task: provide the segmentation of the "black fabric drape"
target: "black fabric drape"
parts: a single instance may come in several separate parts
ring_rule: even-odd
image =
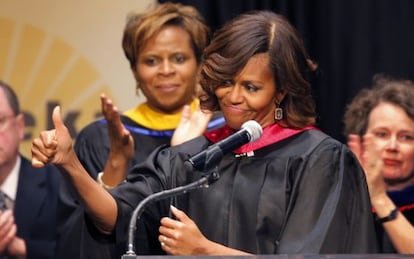
[[[410,0],[346,0],[316,0],[312,1],[304,0],[183,0],[170,2],[179,2],[195,6],[202,13],[213,30],[217,29],[228,20],[239,14],[249,10],[268,9],[284,15],[300,32],[311,56],[319,65],[321,76],[314,84],[314,93],[317,103],[319,117],[318,125],[322,130],[341,141],[345,141],[342,131],[343,127],[342,119],[346,105],[361,88],[369,86],[375,73],[384,73],[399,78],[405,78],[414,80],[414,36],[413,32],[414,22],[414,17],[411,13],[414,9],[414,1]],[[158,2],[168,2],[163,0]]]

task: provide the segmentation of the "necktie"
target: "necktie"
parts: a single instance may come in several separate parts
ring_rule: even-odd
[[[5,194],[1,191],[0,192],[0,210],[3,211],[8,209],[7,202],[6,204],[6,199],[7,199]]]

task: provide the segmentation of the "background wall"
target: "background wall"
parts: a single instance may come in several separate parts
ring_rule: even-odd
[[[131,108],[143,100],[135,96],[135,83],[127,61],[123,54],[121,45],[122,33],[127,13],[132,10],[144,10],[154,4],[154,0],[69,0],[0,0],[0,79],[11,85],[18,94],[27,121],[26,137],[21,150],[25,155],[30,156],[31,139],[39,134],[40,130],[51,128],[50,114],[53,107],[57,104],[61,105],[63,114],[73,136],[85,125],[99,115],[100,109],[99,95],[103,92],[112,97],[121,110]]]
[[[51,128],[50,113],[54,105],[61,104],[67,125],[74,136],[87,123],[93,120],[100,111],[99,94],[103,91],[112,97],[121,110],[133,107],[143,100],[135,96],[135,84],[121,46],[122,31],[127,13],[134,9],[143,10],[156,3],[156,0],[0,0],[0,78],[13,86],[19,94],[28,125],[22,152],[29,155],[31,139],[42,129]],[[414,23],[414,0],[312,0],[168,0],[192,5],[200,10],[213,30],[240,13],[255,9],[269,9],[284,15],[298,28],[312,57],[319,65],[321,73],[314,85],[319,117],[318,125],[321,129],[339,140],[344,141],[342,119],[345,106],[361,88],[369,86],[373,75],[380,73],[414,80],[414,35],[412,31]]]

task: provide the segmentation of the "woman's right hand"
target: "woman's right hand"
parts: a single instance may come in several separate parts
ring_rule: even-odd
[[[70,162],[71,157],[74,153],[73,145],[73,141],[67,128],[63,123],[59,106],[57,106],[53,109],[52,118],[54,129],[50,130],[41,131],[40,136],[32,141],[32,165],[35,167],[43,167],[48,163],[52,163],[58,165],[64,165]]]

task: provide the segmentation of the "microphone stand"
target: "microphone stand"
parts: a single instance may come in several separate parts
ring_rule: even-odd
[[[198,180],[189,184],[162,191],[157,193],[151,194],[141,201],[133,212],[130,220],[128,238],[128,242],[126,254],[122,255],[121,259],[136,259],[136,255],[134,249],[134,244],[136,228],[136,222],[140,217],[144,210],[145,206],[152,202],[158,201],[163,199],[172,197],[178,195],[184,194],[201,188],[207,188],[213,183],[219,179],[219,175],[216,167]]]

